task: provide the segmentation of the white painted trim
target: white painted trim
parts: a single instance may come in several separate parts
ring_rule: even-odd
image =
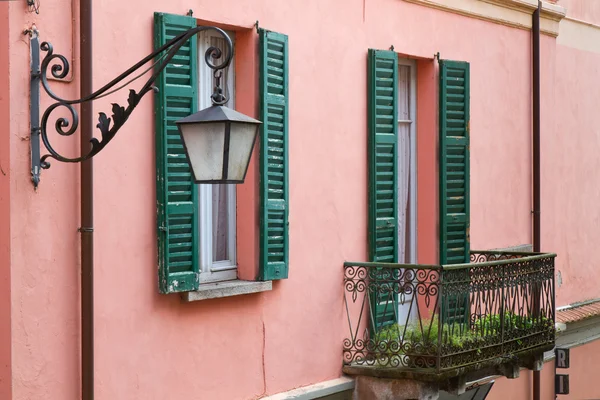
[[[560,23],[560,33],[557,39],[557,44],[573,48],[584,51],[588,51],[593,53],[600,54],[600,26],[595,24],[568,17],[565,17]]]
[[[219,261],[213,262],[211,268],[210,267],[211,272],[223,271],[228,270],[235,269],[236,267],[235,263],[231,263],[228,259],[227,261]]]
[[[291,390],[262,398],[262,400],[310,400],[354,389],[355,384],[354,379],[346,377],[331,380],[308,386]]]
[[[213,244],[212,207],[213,185],[198,185],[199,195],[199,229],[200,233],[199,254],[199,280],[201,284],[237,279],[236,240],[236,185],[227,185],[228,205],[228,260],[213,262]],[[210,30],[199,33],[198,38],[198,60],[199,88],[198,92],[199,98],[199,110],[211,106],[210,96],[213,89],[212,81],[213,77],[212,71],[204,62],[205,51],[211,46],[211,38],[222,38],[215,32]],[[226,77],[226,92],[229,96],[228,106],[235,109],[235,63],[233,59]],[[226,31],[231,39],[235,48],[235,32]]]
[[[557,311],[565,310],[579,307],[595,303],[600,302],[600,298],[595,298],[593,299],[587,300],[585,301],[577,302],[563,306],[557,307],[556,310]]]
[[[448,12],[516,28],[530,30],[532,27],[532,20],[531,16],[537,8],[538,0],[402,0],[404,1]],[[541,14],[540,29],[541,33],[555,37],[559,34],[559,22],[566,16],[566,9],[561,6],[543,1]]]

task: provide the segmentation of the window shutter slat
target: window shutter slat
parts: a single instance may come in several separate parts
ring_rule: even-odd
[[[398,263],[398,190],[397,186],[398,170],[398,60],[396,52],[369,49],[368,58],[368,117],[369,201],[369,221],[368,232],[370,261]],[[376,293],[371,295],[371,307],[375,331],[397,322],[398,300],[394,293]]]
[[[197,39],[194,35],[188,43],[184,44],[159,77],[157,81],[158,91],[155,98],[157,190],[158,255],[159,289],[161,293],[172,293],[198,289],[198,195],[175,121],[197,111],[198,105],[197,70]],[[181,33],[196,26],[196,19],[185,16],[155,13],[154,18],[154,44],[156,49]]]
[[[470,70],[469,63],[444,60],[440,60],[440,112],[439,116],[440,132],[440,164],[439,168],[440,178],[440,264],[453,264],[468,263],[470,259],[470,243],[469,234],[470,222],[469,207],[470,183],[469,156],[470,85]],[[461,296],[446,296],[442,302],[444,321],[448,323],[463,323],[467,321],[469,311],[468,294]]]
[[[288,116],[289,112],[288,97],[288,36],[281,34],[259,29],[260,67],[260,115],[263,122],[260,135],[260,266],[259,280],[287,279],[289,264],[289,245],[288,222],[289,207],[288,134],[289,127]]]

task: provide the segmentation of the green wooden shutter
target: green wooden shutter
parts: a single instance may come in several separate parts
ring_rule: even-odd
[[[368,231],[370,260],[376,262],[398,263],[398,203],[397,194],[398,152],[398,61],[396,52],[369,49],[368,56],[368,124],[369,200],[369,220]],[[371,297],[373,324],[376,331],[383,327],[397,322],[397,296],[392,293],[374,293]],[[385,275],[376,272],[375,278],[380,278]]]
[[[470,80],[469,63],[463,62],[440,60],[440,112],[439,116],[440,132],[440,254],[440,264],[452,264],[469,263],[470,259],[469,218],[469,128],[470,114],[469,110]],[[464,296],[445,296],[442,303],[445,322],[450,323],[457,322],[461,323],[467,321],[469,311],[468,294]]]
[[[194,35],[187,43],[183,45],[157,80],[158,92],[155,98],[156,136],[158,252],[159,286],[161,294],[194,290],[198,288],[198,247],[199,243],[198,226],[198,195],[175,121],[197,111],[198,104],[197,71],[197,39]],[[196,27],[196,19],[184,16],[154,13],[154,44],[156,48],[191,28]]]
[[[289,112],[288,97],[288,36],[259,28],[260,70],[260,114],[262,122],[260,136],[260,268],[259,279],[264,280],[284,279],[288,277],[289,249],[288,218],[289,209],[288,168],[288,133],[289,127],[288,116]]]

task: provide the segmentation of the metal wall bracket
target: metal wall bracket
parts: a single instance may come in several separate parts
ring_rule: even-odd
[[[49,86],[48,73],[55,80],[63,80],[69,72],[70,66],[68,61],[62,54],[55,54],[51,43],[47,42],[40,43],[37,30],[33,27],[25,32],[30,35],[31,62],[30,81],[30,137],[31,159],[31,178],[35,188],[39,185],[41,170],[50,168],[49,159],[67,163],[77,163],[90,159],[100,152],[114,137],[146,94],[157,90],[154,84],[171,60],[183,45],[200,32],[213,29],[225,39],[226,47],[223,55],[221,50],[213,46],[209,47],[205,53],[204,59],[209,68],[214,71],[215,76],[220,76],[222,70],[228,67],[233,55],[233,46],[230,37],[220,28],[209,26],[196,26],[180,34],[148,55],[107,84],[85,97],[70,100],[62,98],[54,93]],[[99,113],[97,128],[101,131],[101,136],[90,139],[89,151],[76,157],[63,156],[54,149],[49,139],[47,126],[53,112],[58,108],[67,111],[71,116],[55,118],[53,126],[56,133],[64,137],[74,135],[78,128],[79,118],[75,105],[88,103],[116,92],[143,76],[153,69],[152,74],[139,91],[129,90],[126,107],[116,103],[112,103],[112,114],[110,118],[103,112]],[[40,118],[40,86],[54,102],[44,110]],[[227,101],[217,83],[212,99],[214,104],[222,105]],[[149,63],[152,63],[142,73],[130,78],[136,72]],[[41,143],[43,143],[47,153],[41,156]],[[216,64],[215,59],[223,58],[222,63]],[[45,52],[44,59],[40,60],[41,51]],[[126,83],[121,82],[129,78]]]
[[[40,66],[40,45],[37,33],[34,29],[31,33],[30,45],[31,51],[30,94],[30,143],[31,165],[31,177],[33,184],[36,189],[40,181],[41,165],[40,138],[40,77],[41,73]]]

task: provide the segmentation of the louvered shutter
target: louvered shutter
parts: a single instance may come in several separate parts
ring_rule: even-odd
[[[288,116],[288,36],[259,28],[260,70],[260,115],[263,122],[260,134],[260,280],[284,279],[288,277],[289,247],[288,222],[289,205],[288,174],[288,131],[289,127]]]
[[[369,225],[368,230],[370,260],[376,262],[398,263],[398,201],[397,196],[398,150],[398,61],[396,52],[370,49],[368,55],[368,119],[369,205]],[[376,331],[383,327],[397,322],[397,296],[392,292],[384,293],[378,292],[371,295],[371,308],[374,327]],[[387,279],[386,271],[375,271],[372,279]]]
[[[157,80],[158,92],[155,97],[156,137],[158,252],[159,288],[161,294],[194,290],[198,288],[198,195],[175,121],[197,111],[198,104],[197,71],[197,39],[195,35],[183,45]],[[196,26],[196,19],[184,16],[154,13],[155,49],[183,32]]]
[[[440,133],[440,250],[440,264],[453,264],[468,263],[470,259],[469,220],[469,106],[469,63],[444,60],[440,60],[440,111],[439,115]],[[463,296],[445,296],[442,303],[444,320],[448,323],[458,322],[463,323],[467,321],[469,312],[468,293]],[[469,275],[466,268],[464,273]]]

